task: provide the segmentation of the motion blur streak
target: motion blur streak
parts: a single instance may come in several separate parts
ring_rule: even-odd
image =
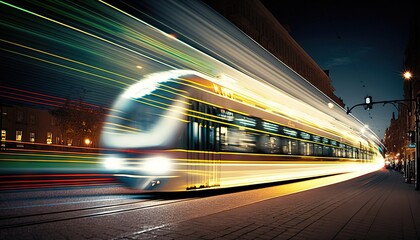
[[[76,130],[80,136],[77,142],[63,136],[74,134],[75,128],[60,129],[60,133],[40,142],[18,138],[28,136],[30,130],[21,131],[14,129],[7,132],[6,153],[1,152],[1,170],[10,174],[38,172],[47,179],[46,173],[114,173],[118,177],[131,179],[127,186],[150,190],[185,190],[259,183],[356,171],[380,163],[380,142],[376,137],[359,131],[364,125],[338,105],[210,8],[199,1],[158,1],[139,1],[135,6],[119,1],[78,2],[46,1],[25,1],[14,3],[1,1],[2,31],[0,51],[10,69],[6,77],[9,81],[0,87],[2,99],[55,110],[66,110],[77,116],[85,110],[90,113],[79,125],[87,125],[87,120],[97,118],[97,139],[85,138],[89,134],[93,137],[95,128]],[[62,127],[59,123],[51,121],[49,126]],[[35,135],[45,137],[50,130]],[[16,138],[9,138],[16,133]]]
[[[121,77],[126,78],[133,81],[137,81],[137,79],[132,78],[113,72],[94,66],[81,62],[71,59],[54,54],[37,49],[33,48],[27,46],[12,42],[2,39],[0,39],[0,41],[1,41],[18,46],[24,48],[51,56],[57,58],[63,59],[63,60],[79,64],[80,65],[89,67],[93,69],[102,71],[108,73],[116,75]]]
[[[18,175],[0,175],[0,190],[17,190],[39,188],[47,188],[68,187],[91,186],[116,183],[115,179],[112,175],[108,174],[35,174],[20,174]]]

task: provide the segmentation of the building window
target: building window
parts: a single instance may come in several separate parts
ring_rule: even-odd
[[[18,111],[17,113],[17,117],[16,121],[19,123],[23,123],[24,119],[24,113],[22,111]]]
[[[5,150],[5,145],[6,147],[5,143],[6,139],[6,130],[1,130],[1,150]]]
[[[30,125],[35,125],[36,124],[36,120],[35,115],[30,115],[29,119],[30,123]]]
[[[30,134],[29,138],[30,142],[33,142],[31,143],[35,142],[35,133],[34,132],[30,132]]]
[[[22,140],[22,133],[23,135],[22,131],[16,131],[16,141],[17,141],[21,142]]]
[[[6,141],[6,130],[1,130],[1,141]]]
[[[47,132],[47,144],[52,144],[52,139],[53,135],[52,137],[52,132]]]

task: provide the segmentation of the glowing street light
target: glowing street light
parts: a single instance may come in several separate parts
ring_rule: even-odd
[[[416,107],[415,114],[415,132],[414,130],[415,136],[415,151],[414,172],[415,186],[415,190],[420,190],[420,135],[419,137],[420,129],[420,95],[417,89],[415,99],[412,99],[412,89],[416,90],[416,86],[420,81],[416,80],[418,81],[410,81],[409,88],[410,86],[410,99],[411,101],[415,101],[415,109]],[[407,170],[406,181],[407,183],[411,183],[411,179],[409,166],[410,160],[409,162],[406,158],[407,164],[406,163]],[[408,70],[403,73],[403,75],[404,79],[409,80],[413,79],[413,74]]]
[[[93,142],[88,138],[86,138],[84,142],[85,142],[86,145],[89,145]]]
[[[412,75],[410,71],[405,71],[403,74],[404,79],[409,80],[412,78]]]

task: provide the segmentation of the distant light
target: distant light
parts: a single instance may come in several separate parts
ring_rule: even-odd
[[[87,145],[91,144],[91,140],[88,138],[86,138],[84,142],[85,142],[86,146]]]
[[[330,102],[327,104],[330,109],[332,109],[334,106],[334,104]]]
[[[406,71],[403,73],[403,77],[407,80],[408,80],[412,78],[412,75],[410,71]]]
[[[136,68],[140,69],[144,68],[142,66],[138,65],[137,64]]]

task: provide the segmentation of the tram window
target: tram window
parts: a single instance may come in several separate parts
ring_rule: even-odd
[[[241,128],[229,127],[225,133],[221,130],[222,138],[223,139],[224,137],[224,141],[222,140],[222,150],[232,151],[247,152],[255,152],[256,150],[256,135],[252,134]]]
[[[280,150],[280,141],[278,137],[274,137],[267,135],[262,135],[264,136],[260,136],[258,143],[258,149],[265,153],[278,153]]]
[[[192,129],[192,145],[193,143],[192,149],[198,149],[199,135],[199,123],[197,122],[193,122]]]
[[[306,148],[307,143],[305,142],[300,142],[300,144],[299,151],[300,155],[308,155],[307,152],[307,146]]]
[[[286,154],[299,154],[299,148],[298,141],[293,139],[291,139],[283,138],[282,141],[282,145],[281,143],[282,148],[282,152]]]
[[[283,138],[281,140],[281,145],[282,153],[287,154],[291,154],[289,144],[289,139]]]
[[[314,144],[311,143],[307,143],[308,155],[314,155],[314,149],[313,151],[314,148]]]
[[[160,115],[163,110],[156,107],[151,106],[137,102],[136,101],[135,106],[134,106],[128,111],[122,115],[124,118],[129,119],[128,126],[133,127],[137,129],[142,132],[145,132],[150,131],[157,121],[155,120],[161,118],[161,115]]]
[[[300,144],[299,151],[300,155],[304,155],[306,156],[311,155],[313,151],[312,150],[313,145],[309,143],[305,142],[300,142]]]
[[[353,156],[353,154],[352,147],[348,146],[347,147],[346,151],[347,149],[347,156],[348,158],[352,158]]]
[[[332,147],[332,155],[333,157],[337,157],[338,155],[338,149],[334,147]]]
[[[241,126],[250,127],[255,127],[257,121],[253,118],[245,116],[238,114],[235,113],[234,115],[235,119],[235,123]]]
[[[267,122],[262,122],[263,131],[264,130],[272,132],[277,133],[279,129],[279,126],[275,124]]]
[[[323,146],[323,156],[332,156],[333,154],[332,155],[332,151],[331,147],[327,146]]]
[[[293,139],[291,141],[290,139],[291,145],[291,153],[294,154],[298,154],[299,152],[299,148],[298,141]]]
[[[227,136],[228,132],[227,127],[222,126],[220,129],[220,136],[221,150],[228,150],[228,134]]]
[[[321,145],[315,144],[314,147],[314,155],[319,156],[321,156],[323,153],[322,147]]]
[[[216,138],[215,137],[215,130],[213,126],[208,126],[208,140],[209,150],[214,150],[215,142]]]

